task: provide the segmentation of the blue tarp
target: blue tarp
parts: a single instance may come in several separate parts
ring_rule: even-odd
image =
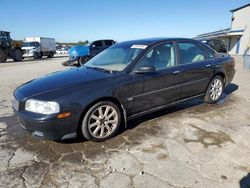
[[[79,45],[78,45],[71,47],[69,50],[69,56],[72,58],[82,57],[88,55],[89,55],[89,46]]]

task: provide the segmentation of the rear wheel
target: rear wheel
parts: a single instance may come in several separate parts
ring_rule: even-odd
[[[214,103],[218,102],[223,92],[224,86],[224,82],[222,77],[220,76],[215,76],[211,81],[208,86],[204,100],[205,102],[210,103]]]
[[[16,62],[22,61],[23,57],[23,54],[21,50],[17,49],[13,52],[13,60]]]
[[[115,104],[111,102],[107,101],[103,101],[98,103],[94,105],[88,110],[83,119],[81,128],[82,134],[86,139],[98,142],[106,140],[114,136],[119,128],[119,127],[121,123],[121,113],[119,107]]]
[[[49,55],[46,57],[51,58],[55,55],[54,54],[53,52],[49,52]]]
[[[6,62],[7,58],[7,57],[4,51],[0,49],[0,63],[2,63]]]
[[[78,62],[79,67],[80,66],[86,63],[90,58],[87,56],[82,56],[84,57],[79,57]]]

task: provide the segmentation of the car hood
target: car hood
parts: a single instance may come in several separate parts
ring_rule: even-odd
[[[20,99],[23,100],[30,97],[57,90],[59,89],[68,88],[87,85],[91,82],[100,81],[114,77],[115,79],[116,73],[102,72],[102,71],[84,67],[79,67],[81,68],[72,68],[68,70],[55,72],[38,78],[30,81],[22,85],[15,90],[15,96]]]

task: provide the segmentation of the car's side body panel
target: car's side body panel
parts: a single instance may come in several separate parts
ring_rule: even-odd
[[[193,96],[194,95],[200,94],[205,92],[208,84],[213,75],[213,62],[207,61],[203,61],[201,62],[182,65],[182,69],[181,76],[182,80],[181,93],[181,97],[182,99]]]
[[[133,112],[136,113],[163,105],[163,104],[170,103],[175,101],[180,100],[181,84],[181,78],[179,74],[176,74],[179,69],[179,67],[173,67],[155,73],[140,75],[137,76],[142,78],[143,84],[143,89],[140,93],[138,92],[134,96],[134,107]]]

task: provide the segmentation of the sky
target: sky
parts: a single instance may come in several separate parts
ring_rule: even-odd
[[[250,2],[249,0],[154,0],[0,0],[1,19],[0,24],[0,30],[10,31],[12,39],[21,40],[25,37],[31,37],[36,36],[56,38],[57,42],[75,42],[88,40],[90,41],[107,38],[119,41],[144,38],[159,37],[194,37],[199,34],[231,27],[231,10],[246,4]]]

